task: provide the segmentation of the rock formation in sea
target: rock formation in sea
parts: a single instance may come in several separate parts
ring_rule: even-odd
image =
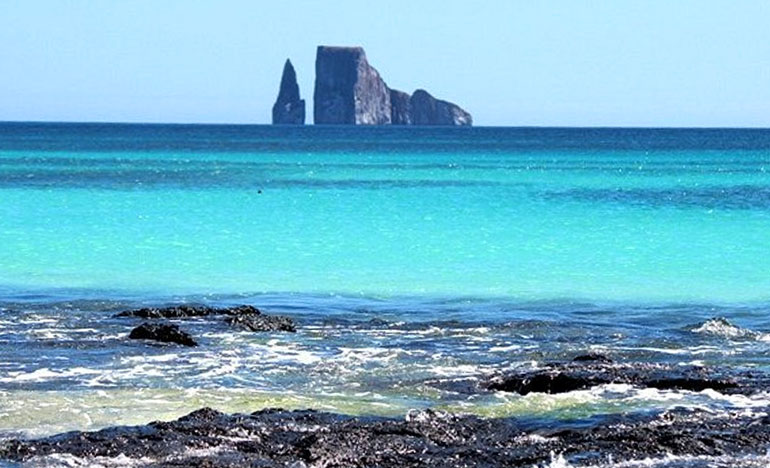
[[[368,63],[364,50],[360,47],[345,47],[319,46],[317,50],[316,65],[316,77],[314,95],[314,123],[319,124],[360,125],[435,125],[468,126],[472,125],[472,116],[454,103],[437,99],[424,90],[418,90],[411,96],[407,93],[389,88],[376,69]]]
[[[390,88],[391,112],[391,123],[394,125],[408,125],[412,124],[411,109],[410,101],[411,97],[408,93]]]
[[[317,50],[316,67],[316,76],[314,96],[314,124],[339,124],[378,125],[391,123],[390,94],[389,90],[377,71],[369,65],[364,50],[360,47],[341,47],[319,46]]]
[[[414,92],[409,101],[411,121],[412,125],[439,125],[462,126],[468,126],[472,125],[472,118],[470,114],[458,106],[450,102],[441,100],[435,98],[425,90],[419,89]]]
[[[153,320],[158,319],[179,319],[223,316],[226,324],[246,330],[257,332],[296,332],[297,325],[291,318],[277,315],[266,315],[254,306],[248,305],[242,305],[220,308],[197,304],[184,304],[164,307],[150,307],[124,311],[115,316],[120,318],[129,317]],[[131,331],[129,338],[134,339],[142,339],[183,344],[189,346],[196,346],[195,342],[190,335],[178,329],[176,325],[145,323]]]
[[[186,346],[197,346],[195,340],[187,333],[179,329],[178,325],[166,324],[154,324],[145,322],[132,330],[129,336],[130,339],[155,341],[180,344]]]
[[[272,109],[272,124],[303,125],[305,122],[305,101],[301,99],[295,71],[291,62],[288,58],[285,63],[282,75],[278,97]]]

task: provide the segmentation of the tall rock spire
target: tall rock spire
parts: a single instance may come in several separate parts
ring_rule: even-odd
[[[272,124],[288,124],[301,125],[305,123],[305,101],[301,99],[295,71],[291,61],[287,59],[284,66],[278,97],[272,109]]]

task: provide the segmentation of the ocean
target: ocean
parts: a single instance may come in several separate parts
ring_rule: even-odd
[[[580,422],[620,414],[690,408],[745,411],[770,405],[769,394],[732,395],[608,385],[560,394],[472,394],[443,390],[432,382],[499,373],[592,352],[610,355],[614,360],[714,366],[768,371],[770,336],[770,129],[463,128],[0,123],[0,440],[175,418],[206,405],[227,412],[250,412],[269,407],[311,408],[345,414],[401,417],[411,410],[428,408],[485,416]],[[135,322],[113,317],[119,311],[137,307],[180,303],[251,304],[266,312],[289,316],[299,324],[297,334],[241,332],[209,320],[176,321],[202,344],[195,348],[148,344],[126,339]]]

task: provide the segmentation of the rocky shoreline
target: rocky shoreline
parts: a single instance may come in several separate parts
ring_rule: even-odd
[[[764,454],[770,443],[770,418],[763,413],[729,412],[718,414],[701,410],[675,410],[652,416],[637,415],[610,417],[597,424],[558,424],[544,427],[542,423],[520,421],[515,419],[487,419],[428,410],[410,413],[403,419],[353,417],[313,411],[288,411],[269,409],[247,414],[225,414],[205,407],[172,422],[155,422],[142,426],[110,428],[95,432],[73,432],[36,440],[13,440],[0,444],[0,458],[18,462],[43,459],[54,454],[66,454],[87,461],[101,458],[129,457],[144,466],[157,467],[205,466],[210,467],[372,467],[530,467],[547,465],[556,455],[576,466],[671,456],[743,456]]]
[[[308,410],[298,411],[267,409],[248,414],[225,414],[206,407],[171,422],[153,422],[142,426],[114,427],[94,432],[72,432],[35,440],[11,440],[0,444],[0,458],[17,462],[26,462],[64,454],[78,458],[84,463],[105,458],[127,457],[142,466],[159,467],[203,466],[210,467],[372,467],[531,467],[548,465],[555,455],[575,466],[676,456],[709,457],[764,455],[770,445],[770,408],[722,410],[674,408],[653,414],[647,412],[600,415],[580,420],[550,420],[527,418],[484,418],[432,410],[411,411],[403,418],[357,417]],[[561,393],[614,383],[649,388],[684,391],[715,391],[748,395],[767,391],[767,376],[760,373],[723,371],[699,367],[641,363],[615,363],[604,355],[583,355],[570,362],[550,363],[538,368],[491,376],[481,376],[472,383],[451,380],[434,384],[447,390],[472,392]],[[165,309],[140,309],[119,315],[149,317],[176,315],[231,314],[233,309]]]
[[[0,440],[0,461],[46,466],[105,466],[198,467],[488,467],[603,466],[625,461],[664,460],[664,466],[711,466],[712,457],[727,457],[717,466],[733,466],[731,460],[766,456],[770,443],[769,375],[761,371],[670,362],[635,361],[594,352],[490,373],[416,381],[423,388],[446,395],[461,395],[463,401],[500,397],[503,402],[533,394],[555,395],[594,390],[648,392],[663,397],[684,393],[718,399],[733,398],[752,403],[744,406],[673,406],[652,410],[598,409],[582,416],[546,417],[533,415],[514,417],[489,418],[430,409],[412,410],[403,417],[354,416],[309,410],[264,409],[250,414],[227,414],[205,407],[173,421],[153,422],[139,426],[117,426],[93,432],[74,431],[37,439]],[[266,314],[252,305],[217,307],[193,304],[145,307],[111,313],[110,321],[139,321],[128,338],[199,347],[194,337],[209,326],[227,330],[230,326],[248,332],[293,333],[299,325],[290,317]],[[665,465],[666,458],[671,457],[705,457],[706,465]],[[203,338],[201,348],[211,345]]]

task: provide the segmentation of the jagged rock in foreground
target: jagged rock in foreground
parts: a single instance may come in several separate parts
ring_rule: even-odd
[[[413,93],[410,100],[411,116],[411,124],[416,125],[429,125],[444,126],[448,125],[457,126],[468,126],[472,125],[472,118],[470,114],[455,104],[435,98],[426,91],[419,89]]]
[[[163,467],[203,466],[214,467],[260,466],[327,467],[493,467],[502,466],[521,467],[546,466],[554,454],[563,456],[574,466],[591,465],[611,457],[616,462],[677,455],[710,456],[764,454],[770,443],[770,417],[739,411],[716,414],[698,410],[677,410],[654,416],[619,416],[584,424],[553,423],[549,428],[531,421],[528,426],[513,419],[483,419],[471,416],[460,416],[428,410],[409,414],[405,419],[358,418],[308,411],[263,410],[249,415],[227,415],[211,409],[202,409],[171,422],[154,422],[145,426],[108,428],[97,432],[72,432],[37,440],[13,440],[0,442],[0,458],[13,461],[44,461],[47,455],[63,454],[79,457],[84,465],[97,457],[127,457],[141,460],[142,466]]]
[[[158,324],[144,323],[130,331],[129,339],[138,339],[180,344],[186,346],[197,346],[197,344],[189,334],[179,329],[178,326],[170,324]]]
[[[314,124],[338,124],[379,125],[391,123],[390,92],[377,71],[369,65],[364,50],[360,47],[341,47],[319,46],[317,50],[316,65],[316,77],[314,95]]]
[[[305,101],[301,99],[295,71],[291,62],[288,58],[285,63],[282,75],[278,97],[272,109],[272,124],[304,125],[305,121]]]

